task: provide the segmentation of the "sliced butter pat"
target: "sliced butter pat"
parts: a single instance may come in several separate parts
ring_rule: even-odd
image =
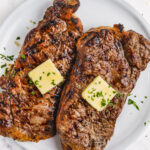
[[[42,93],[40,94],[44,94],[46,93],[56,86],[56,85],[60,84],[63,80],[63,78],[60,73],[58,69],[56,68],[54,63],[49,59],[50,60],[48,60],[40,65],[34,69],[28,74],[31,79],[36,86],[39,90]]]
[[[98,111],[101,111],[107,107],[107,106],[117,93],[117,91],[115,90],[106,82],[99,76],[95,78],[82,93],[82,97],[93,107]]]

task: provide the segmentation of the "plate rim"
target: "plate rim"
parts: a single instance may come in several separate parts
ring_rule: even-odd
[[[150,27],[149,29],[150,24],[148,22],[140,13],[137,9],[136,9],[130,4],[125,0],[112,0],[118,2],[119,2],[119,4],[126,8],[128,10],[138,18],[142,24],[143,27],[144,25],[144,29],[146,29],[145,33],[147,33],[147,36],[149,40],[150,38]],[[19,13],[22,9],[23,8],[27,5],[34,3],[34,2],[38,0],[27,0],[25,1],[24,1],[20,4],[13,10],[10,13],[3,21],[0,25],[0,35],[2,31],[3,33],[3,31],[5,27],[10,21],[10,20],[14,19],[14,15],[15,17],[18,11]],[[136,140],[138,140],[139,139],[141,134],[145,132],[148,129],[145,127],[144,126],[142,130],[141,128],[141,131],[136,134],[137,136]],[[126,148],[130,146],[133,142],[133,141],[132,139],[129,143],[128,141],[128,145],[124,147]],[[146,118],[150,117],[150,113],[146,116],[144,117]],[[122,144],[125,145],[125,144],[126,143]],[[16,143],[18,143],[17,141]],[[20,143],[19,145],[21,145]]]

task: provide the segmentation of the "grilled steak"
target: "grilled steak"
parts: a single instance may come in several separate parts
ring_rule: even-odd
[[[10,70],[7,75],[0,78],[0,85],[4,90],[0,95],[0,134],[4,136],[8,136],[21,141],[34,141],[36,142],[42,139],[46,139],[54,135],[55,135],[55,126],[56,110],[59,102],[59,98],[62,87],[62,85],[56,87],[48,93],[44,95],[41,95],[37,88],[29,81],[28,73],[36,67],[50,58],[63,76],[66,80],[66,75],[69,73],[75,58],[76,50],[76,43],[77,39],[81,36],[82,32],[82,26],[80,20],[72,14],[79,8],[79,0],[55,0],[52,6],[48,8],[42,21],[39,22],[38,26],[29,33],[26,38],[24,44],[22,48],[19,56]]]
[[[78,55],[70,77],[70,81],[66,85],[62,93],[57,119],[57,130],[61,140],[64,150],[103,150],[107,143],[110,139],[113,134],[117,118],[121,112],[124,104],[126,100],[127,96],[133,89],[140,74],[140,72],[144,70],[150,60],[150,42],[141,35],[133,31],[129,31],[125,32],[122,25],[115,25],[113,28],[109,27],[102,27],[90,30],[81,37],[78,41],[77,45],[77,49]],[[113,105],[108,105],[103,111],[99,112],[87,103],[81,96],[82,91],[92,82],[95,77],[100,76],[106,81],[116,90],[120,93],[114,97],[112,101]]]

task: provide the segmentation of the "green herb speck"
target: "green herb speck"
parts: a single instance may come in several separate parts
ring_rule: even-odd
[[[121,93],[117,93],[116,96],[118,99],[122,94]]]
[[[104,99],[102,99],[101,104],[102,107],[106,106],[106,100]]]
[[[51,73],[49,72],[48,71],[47,76],[50,76]]]
[[[6,62],[5,64],[1,65],[1,68],[3,68],[7,66]]]
[[[32,84],[33,83],[30,79],[29,82],[29,84]]]
[[[113,94],[116,94],[118,92],[114,91],[113,90]]]
[[[98,97],[102,97],[103,95],[102,90],[101,92],[97,92],[96,95]]]
[[[94,101],[94,97],[91,97],[91,100]]]
[[[55,85],[55,80],[52,80],[51,84],[55,86],[56,84]]]
[[[8,61],[12,61],[14,59],[14,55],[8,56],[3,55],[5,54],[0,54],[0,59],[7,60]]]
[[[75,85],[79,88],[81,88],[81,85],[79,84]]]
[[[20,39],[19,35],[16,39],[16,40],[20,40]]]
[[[12,74],[13,78],[14,77],[16,73],[15,69]]]
[[[109,106],[113,106],[113,102],[109,102],[108,105]]]
[[[33,20],[33,24],[36,24],[35,20],[34,22]]]
[[[128,101],[128,105],[132,105],[138,110],[140,110],[137,104],[135,104],[137,103],[132,100],[130,98]]]
[[[27,58],[26,57],[25,54],[22,54],[21,57],[23,59]]]
[[[37,79],[35,82],[35,85],[38,85],[39,81]]]
[[[41,75],[39,79],[42,80],[42,76]]]
[[[33,90],[31,93],[33,96],[35,94]]]

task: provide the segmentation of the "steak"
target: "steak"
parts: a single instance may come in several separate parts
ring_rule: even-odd
[[[50,58],[65,79],[66,79],[74,62],[75,57],[76,53],[76,43],[77,39],[81,36],[82,32],[82,25],[79,19],[72,14],[78,9],[79,5],[79,0],[54,0],[53,6],[49,7],[46,12],[42,21],[41,20],[36,28],[35,28],[27,35],[22,48],[19,56],[16,60],[14,64],[9,71],[5,76],[0,77],[0,86],[4,91],[0,95],[0,135],[6,136],[21,141],[32,141],[36,142],[43,139],[46,139],[55,135],[56,129],[55,123],[56,117],[56,112],[59,101],[59,99],[63,84],[55,87],[48,93],[42,96],[34,84],[29,81],[28,73],[42,63]]]
[[[121,112],[124,105],[126,101],[128,94],[132,91],[135,86],[137,79],[139,78],[140,72],[144,70],[150,60],[150,42],[141,35],[133,31],[124,31],[123,26],[119,24],[114,26],[113,28],[109,27],[100,27],[95,29],[91,29],[80,38],[77,43],[77,55],[76,62],[74,66],[69,80],[63,90],[62,94],[56,123],[57,123],[57,131],[60,137],[62,144],[64,150],[103,150],[113,134],[117,118]],[[100,76],[112,87],[119,92],[112,100],[112,105],[108,105],[104,110],[99,112],[86,102],[81,96],[82,91],[98,76]]]

